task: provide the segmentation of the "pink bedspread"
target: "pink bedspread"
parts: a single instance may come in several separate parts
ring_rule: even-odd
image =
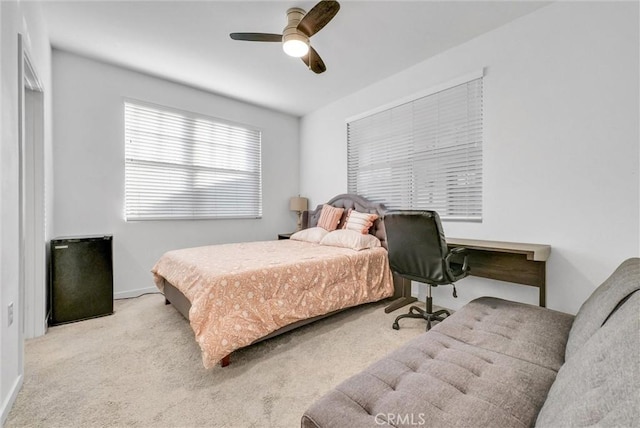
[[[163,291],[164,279],[180,290],[191,303],[190,322],[202,351],[203,365],[208,368],[233,351],[249,344],[288,324],[341,309],[386,298],[393,294],[393,285],[385,248],[377,248],[360,251],[290,240],[280,240],[208,246],[171,251],[164,254],[152,269],[156,285]]]

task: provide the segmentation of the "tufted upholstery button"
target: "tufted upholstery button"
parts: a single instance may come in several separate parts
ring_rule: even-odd
[[[436,356],[429,351],[421,348],[414,348],[426,356],[430,359],[434,359],[435,357]]]
[[[491,359],[481,356],[476,356],[479,358],[483,361],[489,364],[493,364],[493,361]]]

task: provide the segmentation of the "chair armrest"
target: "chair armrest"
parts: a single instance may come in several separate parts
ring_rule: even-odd
[[[454,282],[465,277],[468,273],[470,269],[468,263],[468,256],[467,249],[463,247],[458,247],[451,249],[444,259],[446,267],[447,272],[450,280]],[[462,268],[461,272],[456,275],[452,270],[450,264],[453,257],[459,257],[461,256],[463,257]]]

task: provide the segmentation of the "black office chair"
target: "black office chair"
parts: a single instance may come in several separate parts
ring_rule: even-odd
[[[444,310],[433,312],[431,290],[431,286],[445,285],[449,284],[453,285],[453,296],[457,297],[454,283],[468,275],[469,270],[466,249],[459,246],[449,251],[439,216],[435,211],[412,211],[389,212],[385,214],[384,221],[387,237],[389,259],[391,270],[402,277],[427,284],[426,311],[414,305],[410,307],[409,313],[398,316],[392,325],[394,329],[399,330],[398,321],[403,318],[424,318],[427,322],[427,330],[431,329],[431,321],[443,321],[450,313]]]

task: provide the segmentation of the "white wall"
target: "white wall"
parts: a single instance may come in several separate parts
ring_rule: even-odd
[[[484,90],[484,219],[482,223],[444,222],[445,233],[452,237],[542,243],[552,245],[552,253],[547,265],[547,307],[574,314],[593,290],[626,258],[639,255],[640,214],[639,161],[639,31],[637,2],[560,2],[548,6],[305,116],[301,122],[301,194],[310,197],[312,206],[347,190],[346,130],[345,119],[485,67]],[[477,278],[467,278],[458,283],[458,299],[451,298],[451,287],[434,288],[434,303],[455,309],[477,296],[490,295],[537,304],[537,288]]]
[[[113,234],[114,288],[116,297],[130,296],[155,289],[150,270],[159,257],[167,250],[218,243],[277,239],[277,234],[295,230],[296,215],[288,210],[288,199],[299,192],[299,118],[265,109],[57,50],[53,50],[54,117],[54,151],[55,213],[54,234],[58,236]],[[263,219],[229,220],[165,221],[124,222],[124,127],[123,101],[125,97],[191,111],[262,129]]]
[[[3,1],[0,4],[0,43],[1,47],[0,68],[0,111],[0,177],[2,190],[0,203],[0,424],[5,420],[22,383],[23,367],[23,334],[21,330],[22,309],[21,294],[18,284],[19,272],[19,203],[19,170],[18,51],[18,33],[22,33],[24,43],[44,88],[44,111],[45,127],[44,131],[45,177],[51,177],[51,163],[46,154],[51,152],[51,74],[49,41],[44,31],[44,23],[39,3]],[[7,309],[10,302],[14,302],[14,323],[9,327]],[[51,196],[47,194],[45,208],[51,214]],[[50,232],[48,229],[44,234],[48,237]],[[36,195],[40,198],[46,195]]]

